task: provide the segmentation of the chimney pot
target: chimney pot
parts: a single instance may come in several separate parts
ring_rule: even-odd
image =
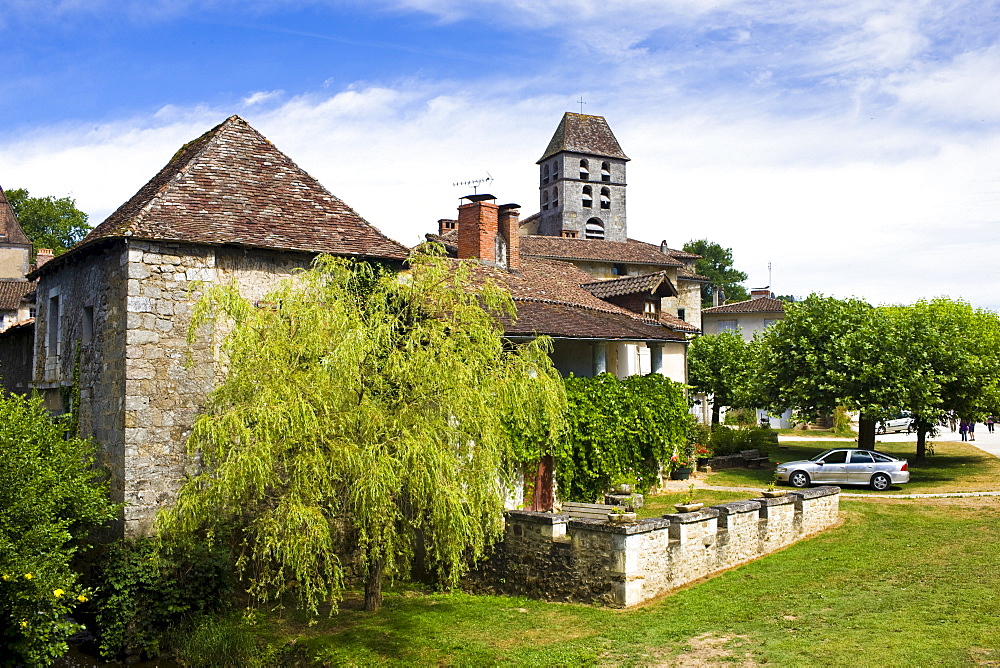
[[[40,267],[49,261],[54,257],[52,249],[46,248],[39,248],[36,254],[36,262],[35,264],[36,268]]]

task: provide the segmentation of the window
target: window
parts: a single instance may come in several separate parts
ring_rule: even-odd
[[[552,205],[553,209],[558,208],[559,204],[558,197],[558,189],[553,187],[552,192]]]
[[[583,189],[582,206],[585,208],[592,208],[592,190],[591,186],[584,186]]]
[[[570,238],[574,239],[578,238],[578,232],[574,230],[562,230],[561,235],[564,238]]]
[[[49,298],[47,321],[47,351],[50,356],[59,356],[59,345],[61,336],[60,305],[60,300],[58,294]]]
[[[611,203],[610,192],[610,188],[605,187],[601,189],[600,196],[600,205],[601,209],[610,209]]]
[[[869,451],[862,451],[851,452],[851,463],[855,463],[868,464],[873,463],[872,455]]]
[[[542,184],[549,184],[549,179],[550,169],[548,163],[542,167]]]
[[[83,308],[82,331],[82,344],[87,345],[92,342],[94,330],[94,310],[93,306],[86,306]]]
[[[678,308],[677,311],[677,317],[682,320],[686,320],[686,309],[684,308]]]
[[[647,299],[644,304],[644,315],[655,316],[658,310],[657,305],[657,301],[653,299]]]
[[[559,165],[557,161],[552,164],[552,181],[555,182],[559,177]]]
[[[584,159],[580,161],[580,180],[589,180],[589,165],[588,160]]]
[[[542,190],[542,210],[549,210],[549,194],[547,190]]]
[[[765,319],[764,322],[764,327],[766,328],[771,326],[777,322],[779,321],[775,319]]]
[[[823,457],[822,461],[826,464],[831,464],[846,463],[847,459],[847,450],[836,450]]]
[[[612,268],[612,274],[616,276],[628,276],[627,266],[623,264],[614,264]]]
[[[737,322],[736,320],[720,320],[717,325],[719,333],[726,331],[734,331],[738,329]]]
[[[607,162],[602,162],[601,171],[601,182],[611,182],[610,168],[610,164]]]
[[[592,218],[586,222],[585,238],[590,239],[604,239],[605,237],[604,224],[600,219]]]

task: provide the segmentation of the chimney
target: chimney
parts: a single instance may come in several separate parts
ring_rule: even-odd
[[[498,207],[495,203],[495,197],[486,193],[463,197],[470,201],[458,207],[458,259],[479,259],[480,261],[494,263],[496,259],[495,254],[496,238],[498,230]]]
[[[659,249],[662,254],[667,254],[669,249],[669,247],[666,240],[662,240]]]
[[[39,248],[36,254],[36,261],[35,265],[36,269],[42,266],[54,257],[52,249],[47,248]]]
[[[714,307],[720,305],[720,295],[721,289],[717,286],[712,286],[712,306]]]
[[[457,229],[458,222],[453,219],[439,219],[438,222],[439,228],[438,235],[441,236],[445,235],[448,232]]]
[[[498,219],[498,232],[505,239],[507,250],[506,266],[510,270],[515,271],[519,269],[519,205],[511,203],[499,206]]]
[[[750,293],[752,298],[767,297],[774,298],[774,294],[770,291],[769,286],[764,288],[752,289]]]

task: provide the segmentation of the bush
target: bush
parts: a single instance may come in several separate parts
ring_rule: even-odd
[[[278,656],[282,648],[269,638],[259,613],[232,612],[224,615],[204,615],[195,618],[172,635],[171,646],[176,659],[181,665],[195,667],[238,666],[242,668],[254,668],[278,664]]]
[[[755,449],[759,450],[763,453],[768,453],[777,443],[777,433],[771,429],[760,427],[740,427],[732,428],[716,424],[712,429],[711,436],[711,448],[715,456],[722,456],[736,454],[744,450]]]
[[[66,617],[79,605],[87,601],[93,593],[77,583],[78,575],[71,566],[73,556],[87,547],[84,541],[92,531],[115,518],[116,506],[109,502],[105,477],[93,468],[94,447],[90,442],[77,438],[67,438],[63,425],[49,416],[39,398],[0,394],[0,657],[16,664],[47,665],[67,651],[67,638],[82,627]]]
[[[660,462],[666,462],[677,450],[688,448],[687,431],[690,419],[682,385],[657,374],[620,379],[606,373],[591,378],[566,378],[569,430],[564,443],[554,455],[560,495],[568,501],[593,501],[609,488],[613,481],[620,478],[635,480],[641,490],[647,489],[657,482]]]
[[[134,656],[156,657],[160,652],[162,640],[170,629],[182,625],[193,616],[221,609],[226,598],[232,593],[231,565],[224,552],[201,545],[182,548],[169,546],[152,537],[133,540],[122,540],[106,547],[100,567],[92,574],[99,591],[94,601],[96,624],[95,632],[102,657],[109,659]]]

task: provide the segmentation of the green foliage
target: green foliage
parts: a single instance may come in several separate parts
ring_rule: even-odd
[[[713,411],[713,423],[718,422],[719,408],[723,406],[748,407],[753,403],[752,390],[752,379],[755,373],[756,360],[755,343],[746,343],[738,332],[728,331],[717,334],[704,335],[693,339],[688,350],[688,382],[696,392],[712,395]]]
[[[203,615],[176,630],[171,636],[171,651],[181,665],[195,667],[239,666],[243,668],[254,668],[284,664],[278,660],[281,647],[270,639],[271,634],[267,630],[259,613],[251,611],[234,611],[225,614],[213,615]]]
[[[189,545],[174,550],[155,539],[143,538],[135,540],[122,540],[104,547],[96,568],[91,577],[98,592],[93,598],[96,625],[94,631],[102,656],[110,661],[132,655],[145,655],[152,658],[160,654],[162,637],[171,628],[180,625],[193,616],[220,609],[232,591],[229,560],[225,554],[204,544]]]
[[[410,258],[410,271],[402,276],[331,257],[318,257],[313,268],[278,288],[256,308],[232,287],[211,288],[196,308],[190,334],[232,325],[221,346],[230,370],[194,424],[188,448],[206,467],[184,485],[176,504],[157,518],[164,536],[198,541],[228,540],[237,556],[236,564],[256,601],[272,600],[291,590],[309,613],[341,595],[345,570],[339,556],[348,544],[372,583],[408,574],[419,539],[426,565],[443,586],[451,586],[501,533],[503,503],[519,454],[509,436],[509,424],[545,424],[554,442],[562,431],[565,402],[561,379],[548,358],[546,339],[514,347],[504,342],[497,314],[514,315],[510,294],[488,282],[473,283],[473,265],[419,253]]]
[[[66,638],[81,628],[65,616],[93,594],[78,583],[78,574],[70,567],[73,556],[87,547],[84,542],[92,531],[114,518],[116,507],[108,501],[106,481],[93,467],[93,444],[77,438],[66,438],[64,426],[50,418],[39,398],[0,394],[0,656],[2,660],[31,665],[47,665],[67,650]]]
[[[80,240],[89,232],[90,228],[87,223],[87,214],[77,209],[75,201],[72,197],[31,197],[26,189],[12,189],[4,192],[24,232],[32,242],[35,250],[39,248],[51,248],[55,256],[63,253]]]
[[[711,283],[702,288],[703,307],[709,307],[713,305],[713,292],[721,288],[728,302],[748,300],[749,295],[744,287],[739,284],[747,279],[747,274],[734,268],[731,248],[724,248],[717,243],[704,239],[690,241],[683,246],[684,251],[693,253],[703,256],[696,261],[695,269],[697,273],[710,279]]]
[[[764,453],[768,452],[777,445],[777,434],[769,428],[741,426],[733,428],[721,425],[715,425],[711,432],[711,448],[715,456],[722,456],[736,454],[744,450],[757,449]]]
[[[833,427],[832,432],[838,436],[850,436],[854,433],[851,427],[851,419],[847,410],[843,407],[838,407],[833,414]]]
[[[682,385],[669,380],[662,375],[634,376],[621,380],[610,374],[605,373],[592,378],[566,378],[569,430],[563,446],[555,454],[557,480],[562,498],[573,501],[592,501],[609,488],[614,480],[624,476],[634,479],[641,489],[647,489],[656,482],[660,462],[667,462],[676,452],[689,450],[687,431],[690,420]]]

